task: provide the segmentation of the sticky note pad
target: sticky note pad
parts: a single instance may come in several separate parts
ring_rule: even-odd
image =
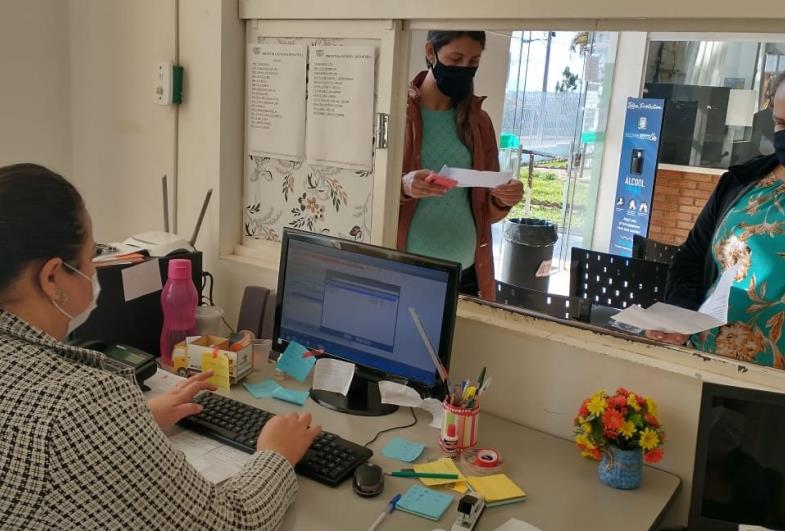
[[[490,507],[523,501],[526,495],[524,491],[517,485],[505,474],[495,474],[487,476],[469,476],[468,481],[472,488],[485,498],[487,506]]]
[[[406,462],[411,462],[415,460],[420,456],[426,445],[407,440],[401,437],[395,437],[382,449],[382,453],[388,458],[395,459]]]
[[[436,521],[440,519],[453,500],[452,496],[448,494],[435,491],[419,485],[414,485],[408,489],[397,503],[396,509]]]
[[[309,353],[308,349],[292,340],[286,349],[281,355],[277,363],[276,368],[291,376],[300,382],[304,382],[316,362],[316,358],[310,355],[306,357],[302,356]]]
[[[216,352],[203,352],[201,356],[201,369],[203,372],[212,370],[215,374],[206,381],[215,385],[220,389],[230,391],[230,378],[229,361],[228,357],[224,354]]]
[[[273,391],[272,396],[277,399],[299,405],[303,405],[309,396],[309,391],[297,391],[281,387],[279,387]]]
[[[243,383],[244,386],[249,393],[255,398],[267,398],[272,397],[275,390],[281,386],[274,380],[268,379],[260,383]]]
[[[413,468],[415,472],[426,473],[458,474],[458,480],[452,479],[420,478],[420,481],[427,486],[433,486],[450,484],[465,481],[465,478],[456,466],[452,459],[448,458],[443,458],[429,463],[419,464],[415,464]]]

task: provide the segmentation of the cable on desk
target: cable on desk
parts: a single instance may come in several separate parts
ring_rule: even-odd
[[[209,278],[209,294],[206,298],[203,294],[201,296],[200,305],[207,305],[208,301],[210,306],[214,306],[213,295],[214,282],[214,278],[212,274],[207,271],[203,271],[202,276],[202,294],[207,287],[207,282]],[[235,333],[235,329],[227,322],[225,316],[223,315],[220,317],[224,324],[230,331],[233,335]]]
[[[416,425],[418,420],[413,407],[409,408],[413,418],[412,422],[408,424],[389,428],[380,431],[369,441],[362,446],[367,447],[373,443],[383,434],[392,431],[412,427]]]

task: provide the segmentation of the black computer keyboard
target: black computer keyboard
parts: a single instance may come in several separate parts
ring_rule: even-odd
[[[205,392],[195,397],[194,402],[203,405],[203,412],[181,420],[179,425],[249,453],[255,453],[258,436],[265,423],[274,415],[266,411],[214,393]],[[374,454],[371,450],[326,432],[322,432],[314,441],[304,457],[295,467],[295,471],[299,474],[331,486],[336,486],[353,473],[355,468],[370,458]]]

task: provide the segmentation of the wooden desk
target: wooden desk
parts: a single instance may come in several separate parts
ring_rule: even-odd
[[[475,530],[492,531],[512,517],[527,521],[545,531],[577,530],[584,531],[631,531],[653,529],[679,487],[681,479],[671,474],[645,466],[642,485],[638,490],[623,491],[610,488],[599,482],[596,463],[583,459],[573,443],[504,420],[489,414],[480,414],[480,446],[496,448],[505,458],[504,472],[527,492],[527,500],[521,503],[486,509]],[[366,530],[394,495],[408,489],[417,480],[387,477],[384,492],[378,498],[364,499],[353,493],[349,480],[336,488],[330,488],[305,478],[299,478],[300,491],[296,502],[287,513],[281,528],[288,531]],[[385,417],[357,417],[331,411],[310,400],[301,408],[275,399],[254,399],[240,384],[227,394],[236,399],[276,413],[305,410],[311,412],[315,422],[320,423],[324,429],[360,444],[369,440],[381,429],[409,423],[412,417],[407,407]],[[402,436],[428,445],[418,463],[440,458],[437,442],[438,431],[428,426],[432,416],[421,410],[415,410],[419,421],[416,426],[382,435],[371,447],[374,451],[373,461],[389,471],[405,467],[404,463],[385,458],[380,451],[394,436]],[[398,511],[388,516],[379,531],[450,529],[457,515],[457,504],[453,503],[438,523]],[[272,364],[261,364],[246,381],[258,382],[273,375]],[[303,389],[308,387],[290,379],[281,383],[288,388]],[[504,392],[497,388],[492,392]]]

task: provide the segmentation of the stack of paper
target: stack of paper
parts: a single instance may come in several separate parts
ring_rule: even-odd
[[[482,495],[485,499],[487,507],[491,507],[524,501],[526,496],[525,492],[512,481],[509,477],[504,474],[495,474],[487,476],[468,476],[468,482],[472,489]]]
[[[413,462],[421,455],[426,445],[407,440],[401,437],[395,437],[382,450],[383,455],[391,459],[394,459],[406,462]]]
[[[407,490],[397,503],[396,509],[436,521],[440,519],[453,500],[452,496],[423,487],[419,485],[414,485]]]
[[[452,459],[448,458],[441,458],[439,460],[427,463],[413,465],[414,472],[422,473],[453,474],[458,476],[458,480],[450,479],[424,478],[419,479],[425,486],[443,486],[451,489],[459,493],[464,493],[467,489],[466,479],[457,467]]]

